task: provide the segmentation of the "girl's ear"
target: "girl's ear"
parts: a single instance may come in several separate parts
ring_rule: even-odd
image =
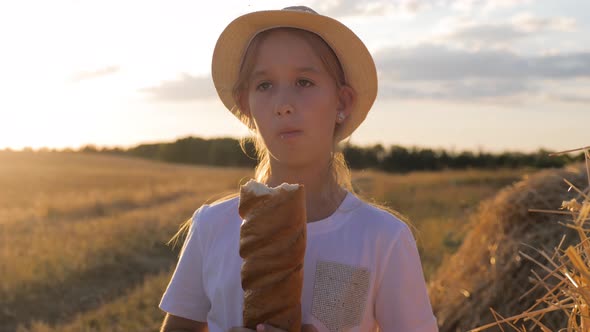
[[[352,110],[352,107],[356,99],[356,95],[355,91],[351,87],[347,85],[343,85],[340,89],[338,95],[339,102],[338,105],[337,112],[341,113],[345,116],[345,120],[349,116]]]

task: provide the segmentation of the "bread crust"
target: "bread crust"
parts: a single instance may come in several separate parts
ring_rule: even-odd
[[[243,221],[240,230],[240,255],[243,259],[241,270],[241,278],[244,295],[243,324],[245,328],[256,329],[256,324],[265,323],[290,332],[301,332],[301,297],[303,282],[303,263],[306,245],[306,223],[305,192],[303,184],[295,190],[287,190],[278,187],[270,193],[257,195],[243,185],[240,190],[239,213]]]

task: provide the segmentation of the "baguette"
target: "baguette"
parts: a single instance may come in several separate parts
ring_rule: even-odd
[[[304,185],[284,183],[274,189],[253,180],[240,187],[239,214],[243,220],[240,229],[240,255],[243,259],[241,270],[241,282],[244,293],[243,326],[255,330],[258,323],[266,323],[290,332],[301,332],[301,295],[303,283],[303,263],[306,245],[306,214]]]

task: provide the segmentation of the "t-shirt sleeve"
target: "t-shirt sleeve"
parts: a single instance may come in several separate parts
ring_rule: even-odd
[[[182,249],[175,271],[161,300],[159,307],[170,314],[201,322],[206,322],[208,313],[210,309],[210,302],[204,290],[202,267],[203,263],[203,254],[200,229],[201,231],[200,219],[206,206],[202,206],[193,213],[192,223]]]
[[[404,224],[397,239],[393,242],[385,258],[384,267],[377,291],[375,309],[376,319],[382,332],[434,332],[438,331],[437,325],[428,296],[419,255],[415,241],[408,227]]]

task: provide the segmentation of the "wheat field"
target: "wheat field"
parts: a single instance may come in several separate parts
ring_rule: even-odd
[[[64,152],[0,152],[0,296],[0,331],[157,331],[164,315],[156,306],[171,275],[179,249],[165,245],[181,224],[201,205],[235,191],[254,174],[252,169],[238,168],[220,168],[171,164],[126,157]],[[499,189],[520,179],[534,170],[520,170],[418,172],[401,175],[387,174],[371,170],[353,171],[353,185],[360,195],[393,208],[408,218],[414,227],[427,279],[459,245],[469,226],[467,216],[484,199],[493,196]]]

